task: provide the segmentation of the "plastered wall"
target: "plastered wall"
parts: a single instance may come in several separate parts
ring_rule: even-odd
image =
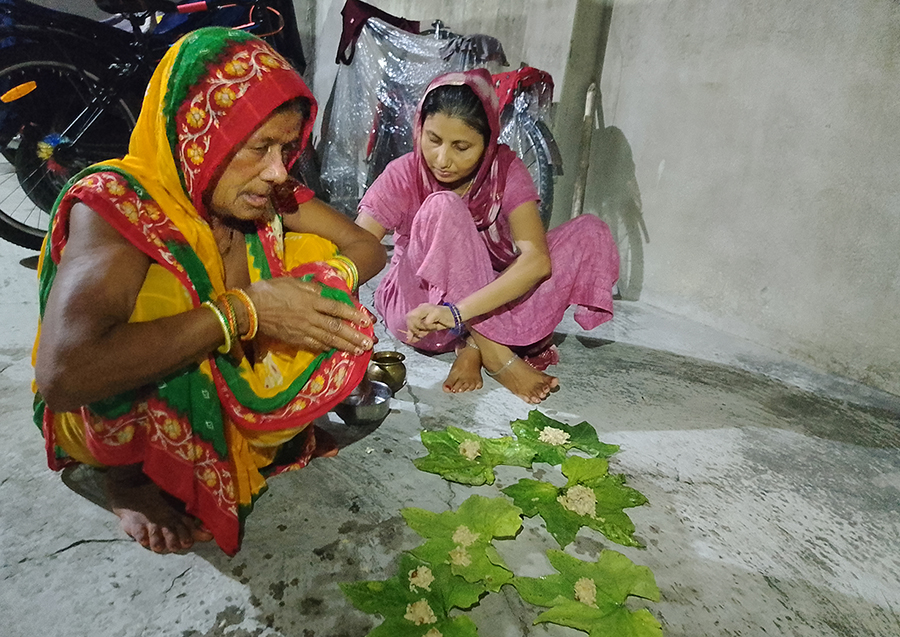
[[[635,264],[640,278],[630,293],[650,303],[706,322],[890,392],[900,395],[900,174],[897,167],[900,154],[900,4],[891,0],[757,0],[623,1],[615,2],[601,83],[604,130],[596,131],[588,209],[614,219],[639,219],[647,230]]]

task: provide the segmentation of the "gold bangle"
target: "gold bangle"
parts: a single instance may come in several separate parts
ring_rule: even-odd
[[[248,341],[253,339],[257,334],[259,325],[258,312],[249,296],[244,290],[237,288],[226,290],[225,295],[232,295],[238,299],[245,307],[247,311],[249,322],[249,326],[247,332],[239,337],[243,341]]]
[[[345,267],[339,269],[344,270],[350,279],[348,283],[351,291],[356,291],[359,283],[359,277],[358,270],[354,262],[346,256],[338,254],[327,262],[331,265],[336,265],[331,262],[337,262],[343,265]]]
[[[220,308],[210,301],[205,301],[200,305],[209,309],[213,312],[220,324],[224,333],[225,341],[223,345],[218,347],[217,351],[223,354],[227,354],[231,351],[232,345],[232,340],[227,319],[225,315]]]
[[[326,264],[339,272],[349,287],[352,283],[352,274],[345,263],[335,258],[327,260]]]
[[[236,341],[238,337],[238,332],[237,317],[232,302],[224,292],[215,300],[218,305],[220,302],[223,307],[223,312],[226,317],[232,341]]]

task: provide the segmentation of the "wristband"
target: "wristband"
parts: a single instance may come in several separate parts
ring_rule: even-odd
[[[443,302],[441,305],[449,308],[454,320],[454,327],[449,329],[452,335],[461,336],[466,332],[466,328],[461,318],[461,313],[455,304],[447,302]]]

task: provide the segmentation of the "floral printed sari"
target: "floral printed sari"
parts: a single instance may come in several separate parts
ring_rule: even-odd
[[[209,226],[204,196],[213,185],[216,171],[230,159],[232,151],[282,103],[304,96],[312,106],[300,139],[307,142],[315,116],[315,102],[299,75],[263,41],[239,31],[209,27],[188,35],[171,48],[153,75],[126,157],[90,167],[77,176],[57,202],[39,265],[41,316],[68,236],[68,216],[74,203],[82,201],[152,260],[130,320],[147,321],[191,310],[225,291],[223,263]],[[205,360],[148,386],[62,414],[49,410],[37,392],[34,419],[44,432],[50,468],[58,470],[74,461],[105,467],[141,463],[145,474],[164,490],[185,502],[187,512],[202,520],[223,550],[232,555],[239,549],[243,520],[266,485],[264,476],[304,466],[315,453],[315,428],[307,426],[348,395],[364,376],[370,353],[357,356],[334,350],[319,355],[297,350],[261,336],[254,340],[255,357],[238,360],[214,352]],[[335,245],[319,236],[284,233],[280,217],[257,224],[256,232],[245,234],[250,281],[288,275],[321,283],[323,295],[359,307],[346,280],[323,262],[338,253]],[[289,197],[299,205],[313,196],[306,188],[295,183]]]

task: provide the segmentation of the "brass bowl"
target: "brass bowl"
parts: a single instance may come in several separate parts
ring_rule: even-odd
[[[381,351],[373,353],[367,372],[367,376],[370,380],[384,382],[394,394],[406,384],[406,368],[403,362],[406,358],[402,353],[394,351]]]
[[[385,383],[373,380],[364,380],[360,387],[334,407],[334,411],[347,425],[356,426],[363,426],[380,422],[386,417],[390,410],[391,390]]]

